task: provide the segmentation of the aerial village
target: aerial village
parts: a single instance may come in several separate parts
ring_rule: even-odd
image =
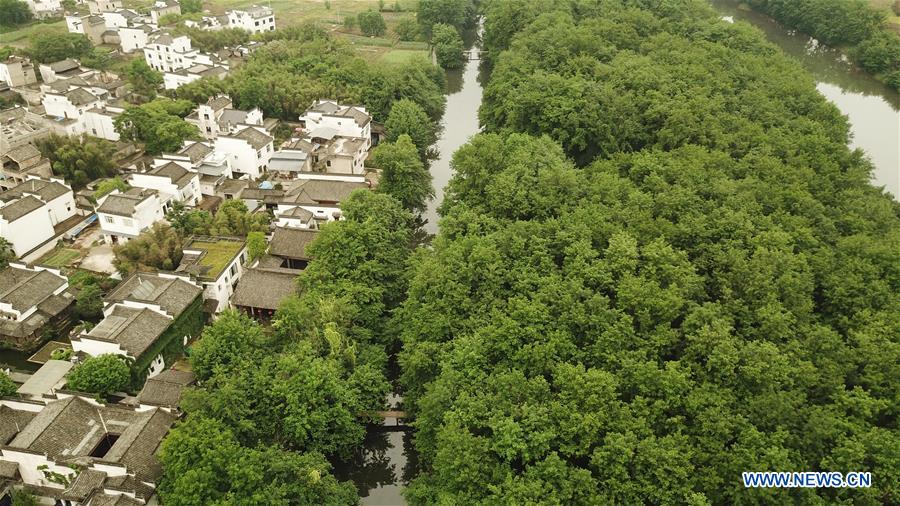
[[[182,351],[204,323],[233,308],[265,323],[296,286],[296,276],[310,260],[305,250],[323,223],[342,219],[341,203],[353,190],[374,188],[379,178],[365,163],[384,130],[363,107],[320,97],[291,125],[288,138],[276,145],[274,131],[280,121],[265,117],[260,109],[239,110],[226,95],[214,96],[183,118],[202,134],[174,151],[149,156],[117,133],[113,122],[127,108],[125,81],[113,72],[91,69],[73,58],[40,65],[14,55],[0,63],[0,86],[19,94],[26,102],[0,111],[0,233],[12,258],[0,272],[0,341],[3,349],[34,351],[28,360],[41,366],[33,373],[6,371],[17,386],[15,394],[0,399],[0,499],[22,488],[49,504],[122,505],[157,503],[155,490],[161,471],[154,452],[179,415],[180,392],[195,381],[194,374],[178,366]],[[85,34],[95,44],[118,44],[122,53],[142,53],[147,65],[163,74],[163,88],[170,91],[201,78],[227,76],[231,61],[254,51],[254,42],[214,55],[196,50],[187,36],[174,36],[157,27],[160,17],[181,11],[175,0],[157,1],[146,14],[123,8],[120,0],[86,0],[90,14],[65,16],[68,32]],[[266,242],[248,247],[248,238],[223,235],[192,235],[181,245],[181,262],[164,270],[136,270],[123,277],[113,263],[113,251],[171,219],[173,211],[183,215],[199,209],[213,214],[234,201],[244,214],[265,217],[255,237]],[[49,136],[93,136],[115,143],[118,174],[86,183],[78,192],[54,171],[35,144]],[[126,358],[132,375],[144,383],[137,395],[113,393],[105,399],[72,388],[67,375],[84,360],[112,354]],[[219,16],[205,16],[194,25],[208,31],[230,26],[254,33],[275,30],[275,19],[270,8],[254,5]],[[99,277],[104,290],[97,324],[79,323],[79,294],[89,288],[74,277]],[[28,2],[35,12],[60,10],[58,0]]]

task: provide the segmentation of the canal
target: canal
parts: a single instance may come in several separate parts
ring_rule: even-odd
[[[900,95],[855,66],[839,51],[822,46],[808,36],[782,26],[767,16],[753,11],[734,0],[709,0],[713,7],[726,19],[747,22],[764,32],[768,40],[781,48],[783,52],[797,60],[814,78],[819,92],[836,105],[842,113],[848,117],[852,134],[851,147],[865,150],[874,165],[873,184],[885,187],[896,199],[900,199]]]

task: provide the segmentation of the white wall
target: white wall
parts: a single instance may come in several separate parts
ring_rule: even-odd
[[[130,53],[136,50],[143,49],[145,46],[149,37],[148,33],[144,31],[141,27],[121,27],[118,32],[120,37],[120,44],[123,52]]]
[[[8,240],[12,245],[17,256],[21,256],[54,236],[54,230],[50,215],[46,207],[42,207],[35,210],[10,223],[0,218],[0,235]]]
[[[231,167],[232,171],[248,175],[253,179],[258,178],[264,170],[272,156],[274,151],[272,141],[261,149],[262,153],[256,150],[248,143],[245,140],[226,136],[221,136],[215,139],[215,150],[221,153],[225,153],[229,155],[231,160]]]
[[[157,221],[163,220],[162,203],[157,195],[153,195],[136,206],[134,214],[130,217],[121,216],[98,212],[98,220],[100,224],[102,233],[107,241],[111,243],[111,236],[117,236],[120,241],[126,241],[131,238],[137,237],[142,231],[150,227]],[[98,208],[110,196],[106,195],[98,203]],[[110,195],[116,194],[119,190],[114,190]]]
[[[90,135],[112,141],[118,141],[120,137],[114,126],[114,118],[110,115],[98,112],[93,112],[88,109],[82,117],[83,132]]]
[[[229,27],[243,29],[252,33],[260,33],[275,30],[275,25],[274,14],[259,18],[253,18],[247,11],[234,10],[228,12]]]

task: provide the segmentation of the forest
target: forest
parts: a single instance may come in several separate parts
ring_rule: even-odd
[[[724,23],[701,1],[590,0],[566,2],[484,1],[485,42],[493,67],[480,114],[484,131],[453,155],[454,176],[441,209],[441,229],[431,248],[411,256],[408,297],[393,315],[403,346],[400,356],[406,408],[414,413],[421,474],[405,492],[410,504],[891,504],[900,501],[898,398],[900,351],[900,206],[868,182],[872,167],[862,152],[849,150],[847,121],[816,91],[812,78],[749,27]],[[875,482],[869,489],[744,489],[739,476],[747,470],[871,471]]]

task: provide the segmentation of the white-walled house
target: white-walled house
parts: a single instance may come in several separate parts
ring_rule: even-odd
[[[99,15],[105,12],[118,10],[122,8],[122,0],[86,0],[90,13]]]
[[[204,298],[216,301],[215,313],[221,312],[227,308],[235,287],[243,274],[248,255],[245,241],[239,239],[219,237],[193,237],[183,249],[183,258],[176,272],[188,274],[204,287]]]
[[[317,100],[299,119],[302,124],[307,136],[311,136],[318,130],[322,132],[332,132],[331,136],[353,137],[365,139],[364,150],[368,150],[371,146],[371,118],[366,109],[360,106],[354,106],[340,105],[337,101],[327,100]]]
[[[274,151],[274,138],[267,133],[263,127],[248,126],[232,134],[221,135],[215,139],[214,149],[218,152],[227,154],[231,160],[231,168],[238,178],[243,174],[251,179],[256,179],[267,170],[269,161]]]
[[[106,101],[94,95],[82,87],[76,87],[63,92],[49,91],[45,93],[42,102],[47,116],[56,121],[52,124],[57,132],[64,135],[74,135],[87,134],[113,141],[119,141],[119,136],[114,127],[114,119],[124,110],[119,107],[107,106]]]
[[[159,197],[164,207],[169,207],[172,201],[182,202],[189,206],[196,206],[202,198],[200,190],[199,175],[196,171],[191,170],[174,161],[161,159],[156,161],[156,165],[147,172],[132,174],[129,182],[132,186],[142,188],[155,190],[159,192]]]
[[[60,0],[24,0],[36,18],[40,19],[55,15],[62,11],[61,2]]]
[[[29,59],[16,56],[10,56],[4,61],[0,61],[0,82],[4,82],[11,88],[24,86],[37,82],[34,66]]]
[[[254,5],[246,9],[232,10],[227,12],[228,24],[230,28],[240,28],[252,33],[260,33],[275,30],[275,20],[273,12],[271,8],[264,6]]]
[[[150,9],[151,18],[153,23],[159,25],[159,19],[164,16],[170,14],[181,14],[180,3],[176,0],[157,0]]]
[[[105,241],[112,244],[122,243],[137,237],[142,232],[148,229],[156,222],[164,219],[166,210],[157,190],[138,188],[133,188],[124,193],[116,190],[98,200],[96,211],[102,234]]]
[[[150,38],[143,49],[146,61],[154,69],[163,72],[167,72],[192,66],[198,63],[205,63],[199,60],[201,53],[193,48],[189,37],[183,35],[175,37],[167,33],[159,33]],[[203,55],[205,62],[212,63],[207,54]]]
[[[56,236],[56,226],[77,214],[73,190],[60,180],[49,180],[32,178],[0,194],[0,235],[10,242],[16,255],[20,257],[42,245]]]
[[[240,127],[250,125],[263,126],[263,112],[258,108],[254,108],[248,111],[234,109],[230,98],[224,95],[218,95],[209,99],[206,103],[200,105],[185,118],[186,121],[197,126],[203,136],[208,139],[214,139],[223,133],[227,134],[236,132]]]
[[[170,72],[164,72],[163,79],[164,88],[168,90],[172,90],[189,83],[196,81],[205,77],[224,79],[227,75],[229,70],[227,65],[220,63],[215,63],[210,65],[198,63],[189,67],[175,70]]]
[[[131,53],[137,50],[142,50],[147,44],[152,35],[155,30],[151,25],[144,24],[122,27],[118,29],[120,44],[123,52],[127,53]]]

